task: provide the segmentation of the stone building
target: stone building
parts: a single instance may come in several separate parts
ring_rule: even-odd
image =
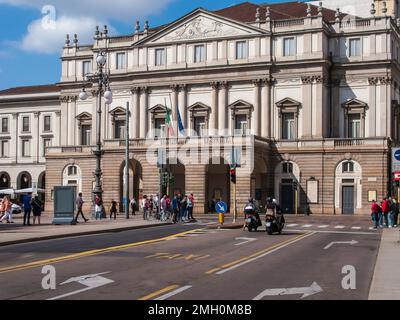
[[[46,198],[51,203],[53,187],[59,185],[74,185],[89,200],[93,189],[95,160],[92,154],[96,131],[96,99],[92,97],[85,101],[78,100],[86,73],[95,71],[96,56],[100,50],[107,50],[107,68],[111,75],[111,86],[114,96],[112,104],[102,105],[101,134],[105,152],[102,159],[104,200],[122,199],[125,143],[124,139],[126,107],[129,102],[130,164],[130,192],[136,197],[159,192],[160,178],[156,160],[161,149],[165,149],[173,181],[170,192],[195,193],[197,212],[208,211],[211,199],[220,198],[232,204],[233,186],[230,182],[229,171],[232,149],[240,155],[242,165],[237,171],[237,201],[240,208],[249,196],[264,201],[268,195],[274,197],[291,212],[309,210],[313,213],[332,214],[369,214],[370,200],[375,197],[381,198],[389,193],[390,161],[390,147],[398,143],[400,132],[398,123],[400,87],[399,62],[400,30],[398,21],[383,12],[372,10],[369,17],[343,21],[345,15],[334,10],[298,2],[258,5],[247,2],[213,12],[199,8],[164,26],[151,29],[147,22],[142,30],[138,22],[134,34],[107,38],[107,31],[96,31],[94,44],[81,46],[76,37],[73,42],[67,39],[62,56],[62,78],[57,85],[59,101],[53,103],[54,121],[62,123],[46,153]],[[7,112],[10,105],[23,103],[18,96],[0,92],[0,111]],[[172,110],[175,135],[166,139],[166,106]],[[186,132],[178,135],[178,109]],[[42,102],[35,100],[30,106],[41,111]],[[7,136],[0,135],[0,140],[7,140]],[[85,90],[95,92],[96,86]]]

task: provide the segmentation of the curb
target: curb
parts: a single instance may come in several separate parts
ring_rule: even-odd
[[[3,247],[11,245],[27,243],[43,241],[57,239],[69,238],[88,235],[92,235],[108,233],[114,233],[132,230],[163,226],[166,225],[170,225],[173,223],[159,223],[157,224],[145,225],[125,227],[121,227],[113,229],[108,229],[98,230],[68,234],[63,234],[47,236],[33,238],[2,242],[0,243],[0,247]]]

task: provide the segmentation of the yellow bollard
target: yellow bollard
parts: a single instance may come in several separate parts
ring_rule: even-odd
[[[219,213],[219,222],[221,226],[224,224],[224,213]]]

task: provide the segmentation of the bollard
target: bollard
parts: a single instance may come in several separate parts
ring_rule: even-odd
[[[224,222],[224,213],[219,213],[219,220],[220,226],[223,226]]]

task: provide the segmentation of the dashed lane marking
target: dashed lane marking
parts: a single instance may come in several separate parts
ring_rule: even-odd
[[[333,228],[338,229],[343,229],[346,227],[344,226],[336,226]]]

